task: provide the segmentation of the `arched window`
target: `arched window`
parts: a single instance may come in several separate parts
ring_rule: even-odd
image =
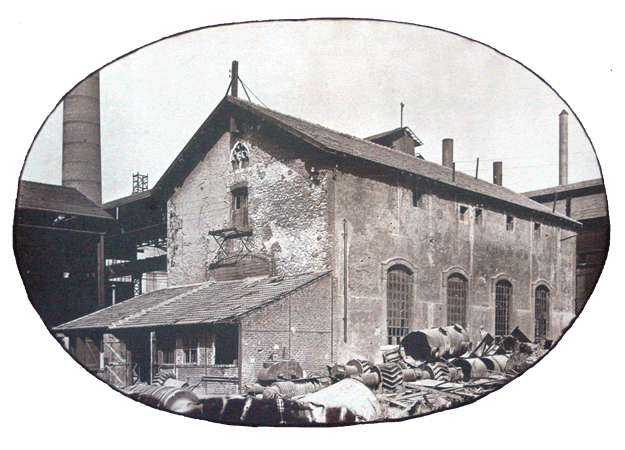
[[[545,285],[539,285],[535,291],[535,339],[546,339],[548,334],[549,312],[549,307],[550,291]]]
[[[512,284],[506,280],[500,280],[495,285],[495,335],[501,336],[509,334],[510,314],[513,290]]]
[[[240,142],[236,142],[231,152],[231,163],[234,170],[247,167],[249,165],[250,153],[249,147],[244,143]]]
[[[467,279],[462,275],[456,273],[449,276],[447,280],[447,321],[448,325],[459,324],[466,328],[466,308],[468,283]]]
[[[388,270],[387,277],[387,313],[388,335],[388,344],[391,345],[399,344],[402,338],[408,334],[409,330],[412,306],[413,286],[413,273],[407,267],[400,265],[394,265]]]

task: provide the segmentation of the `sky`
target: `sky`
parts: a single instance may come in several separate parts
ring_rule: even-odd
[[[362,138],[400,126],[400,103],[404,103],[404,121],[425,144],[417,150],[428,160],[440,163],[443,138],[454,138],[454,155],[457,169],[475,175],[476,159],[480,158],[479,177],[492,182],[492,162],[503,161],[503,185],[520,193],[558,184],[558,116],[563,109],[569,111],[569,183],[601,177],[593,147],[575,116],[554,90],[521,64],[483,44],[440,30],[401,23],[326,20],[316,21],[253,23],[207,28],[159,41],[113,62],[100,70],[103,197],[105,202],[131,194],[133,172],[148,173],[151,188],[225,94],[232,60],[239,60],[239,77],[267,107]],[[54,184],[61,184],[62,107],[58,107],[49,117],[35,141],[26,162],[23,179]],[[239,96],[245,98],[244,90],[239,88]]]

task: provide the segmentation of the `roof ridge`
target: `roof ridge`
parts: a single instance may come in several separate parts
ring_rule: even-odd
[[[278,111],[273,109],[267,108],[245,100],[235,97],[228,96],[229,98],[233,98],[244,103],[251,105],[256,108],[265,110],[288,118],[308,124],[314,126],[319,127],[331,132],[372,145],[384,150],[393,152],[395,153],[406,154],[402,152],[376,143],[360,137],[339,131],[320,124],[316,123]]]
[[[213,282],[207,282],[203,283],[199,283],[197,287],[188,291],[187,291],[149,307],[111,323],[108,328],[115,328],[132,319],[137,318],[161,307],[167,305],[196,292],[200,290],[207,285],[215,284]]]

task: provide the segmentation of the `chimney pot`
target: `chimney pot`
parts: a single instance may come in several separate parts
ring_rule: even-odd
[[[444,167],[453,168],[453,139],[447,138],[448,139],[443,139],[442,144],[442,164]]]
[[[497,161],[493,163],[493,182],[494,184],[502,186],[503,170],[503,165],[502,161]]]

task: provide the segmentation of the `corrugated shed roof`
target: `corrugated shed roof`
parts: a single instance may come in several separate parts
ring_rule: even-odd
[[[562,214],[554,213],[548,208],[522,195],[501,186],[484,181],[457,171],[455,177],[455,181],[452,181],[452,169],[385,147],[363,139],[346,134],[284,114],[257,105],[239,98],[227,97],[227,101],[255,114],[268,119],[310,142],[316,143],[332,152],[342,153],[389,167],[407,172],[445,184],[451,188],[475,193],[512,204],[530,210],[553,216],[575,225],[579,224]]]
[[[58,213],[114,220],[112,216],[77,190],[73,188],[22,180],[19,185],[17,204],[17,209],[23,209],[44,211]]]
[[[56,327],[54,331],[65,331],[85,329],[116,329],[212,323],[231,320],[276,301],[288,294],[309,284],[328,274],[325,272],[304,274],[295,276],[216,282],[207,282],[198,284],[169,288],[144,294],[134,298]]]

